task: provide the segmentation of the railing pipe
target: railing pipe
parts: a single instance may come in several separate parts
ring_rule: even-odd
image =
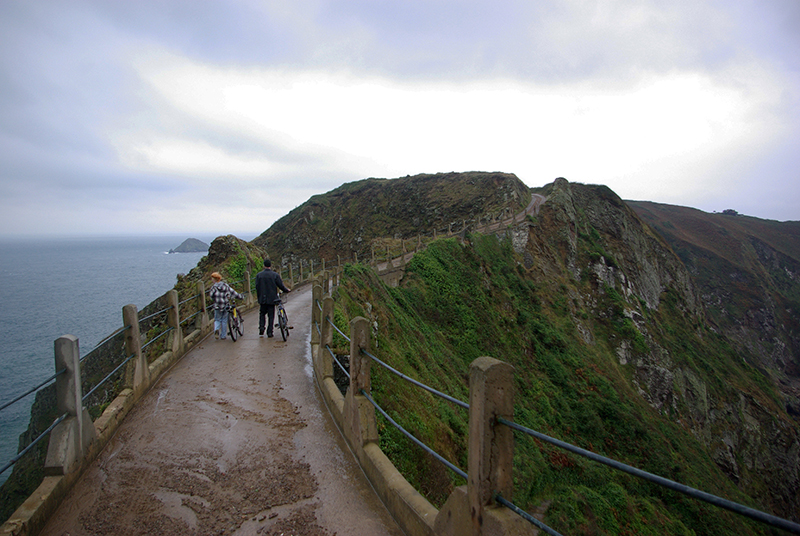
[[[15,456],[0,469],[0,475],[4,472],[18,461],[37,444],[58,425],[69,416],[65,413],[53,421],[54,422],[26,447]]]
[[[158,311],[144,317],[139,318],[138,320],[140,323],[165,313],[169,311],[169,307],[166,308]]]
[[[448,395],[424,384],[400,372],[373,355],[365,351],[364,353],[374,361],[401,378],[421,388],[430,392],[435,395],[440,397],[465,409],[469,409],[469,404]]]
[[[66,372],[66,368],[60,370],[36,386],[21,394],[12,400],[3,404],[0,408],[0,412],[1,411],[12,405],[20,400],[33,393],[37,391],[57,378],[57,376]]]
[[[528,513],[507,500],[498,493],[495,497],[496,502],[508,508],[512,511],[550,536],[562,536],[561,534],[543,523]]]
[[[123,326],[114,331],[114,332],[96,344],[93,350],[87,353],[81,357],[81,363],[85,360],[87,356],[91,354],[91,352],[95,350],[127,328],[129,326]]]
[[[327,322],[331,325],[333,329],[339,333],[347,342],[351,342],[351,338],[348,336],[334,324],[330,318],[327,318]]]
[[[573,453],[657,484],[672,490],[714,505],[791,532],[800,534],[800,525],[792,522],[713,495],[633,467],[609,458],[597,454],[545,435],[515,423],[505,418],[501,417],[496,420],[510,429],[514,429]]]
[[[85,401],[102,385],[107,381],[117,372],[133,358],[135,357],[135,354],[132,354],[125,359],[88,392],[84,396],[83,394],[82,400]]]
[[[387,412],[380,407],[369,394],[362,390],[361,393],[373,406],[377,410],[397,429],[409,439],[456,474],[465,480],[468,480],[468,474],[459,468],[436,452],[406,430],[389,416]]]

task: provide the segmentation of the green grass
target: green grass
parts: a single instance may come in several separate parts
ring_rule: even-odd
[[[606,287],[603,300],[609,316],[589,320],[599,340],[593,347],[582,343],[575,327],[568,293],[587,282],[531,280],[508,243],[476,234],[466,247],[454,239],[436,241],[410,261],[401,288],[387,288],[369,268],[351,265],[338,291],[336,324],[342,327],[352,316],[366,316],[376,327],[373,343],[375,354],[405,374],[467,402],[469,364],[483,354],[509,362],[515,367],[515,421],[544,433],[642,469],[740,502],[751,503],[721,472],[702,445],[670,415],[659,414],[644,401],[631,382],[631,368],[620,366],[608,339],[631,339],[635,352],[646,353],[649,343],[623,312],[642,305],[636,299],[629,303],[615,289]],[[544,521],[566,535],[680,534],[713,535],[762,533],[760,528],[726,512],[684,498],[627,475],[562,451],[525,436],[517,436],[514,467],[515,502],[530,511],[542,504],[550,504]],[[737,363],[721,339],[702,333],[682,311],[678,294],[667,294],[660,310],[647,315],[648,328],[681,364],[692,368],[716,400],[728,400],[741,389],[759,393],[768,401],[773,397],[755,371]],[[373,367],[373,395],[388,413],[421,440],[461,468],[466,469],[467,412],[397,379],[378,366]],[[439,507],[460,481],[379,417],[381,447],[409,481]]]

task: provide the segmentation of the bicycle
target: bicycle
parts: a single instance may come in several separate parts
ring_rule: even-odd
[[[232,342],[236,341],[237,337],[243,335],[243,320],[233,301],[232,301],[229,307],[228,322],[228,331]]]
[[[279,298],[275,304],[275,311],[277,322],[274,326],[279,327],[283,340],[286,341],[288,337],[291,327],[288,323],[288,317],[279,294]]]

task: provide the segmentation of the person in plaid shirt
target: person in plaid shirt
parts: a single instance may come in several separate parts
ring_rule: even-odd
[[[214,310],[215,338],[220,339],[226,339],[226,333],[227,319],[231,297],[238,299],[244,299],[244,295],[237,292],[227,283],[222,281],[221,273],[215,272],[210,275],[214,282],[209,292],[209,296],[213,302]]]

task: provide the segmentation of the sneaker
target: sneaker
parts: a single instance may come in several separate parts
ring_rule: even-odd
[[[221,337],[218,339],[223,340],[224,340],[228,337]]]
[[[220,338],[219,334],[219,330],[215,330],[215,338],[218,339]]]
[[[270,338],[271,338],[275,336],[272,334],[268,334],[267,337]]]
[[[261,329],[259,331],[259,336],[262,337],[264,336],[264,331],[265,330]]]

